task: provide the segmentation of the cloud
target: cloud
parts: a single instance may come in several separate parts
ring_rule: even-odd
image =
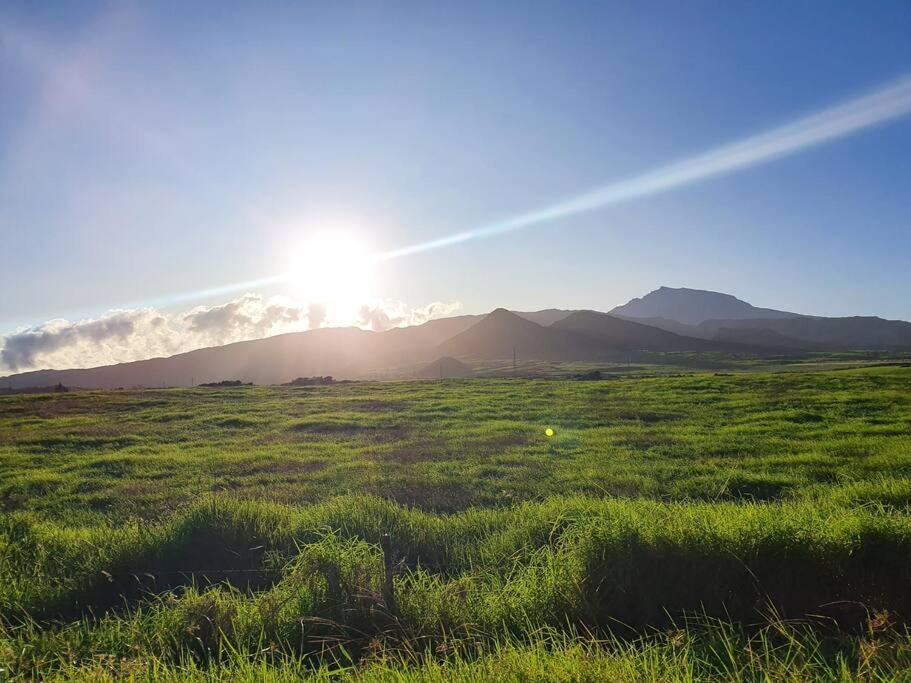
[[[223,344],[305,329],[306,310],[281,299],[264,300],[260,295],[247,294],[221,305],[195,308],[185,313],[167,314],[152,308],[113,311],[97,318],[78,321],[52,320],[34,327],[17,330],[4,338],[0,358],[0,364],[14,371],[35,368],[87,367],[170,355],[206,346]]]
[[[7,336],[0,354],[0,361],[13,370],[34,365],[38,359],[72,348],[88,344],[102,346],[125,341],[135,334],[138,326],[146,320],[150,311],[142,310],[133,311],[115,311],[102,318],[75,323],[70,323],[64,320],[51,320],[36,328],[27,329]],[[161,317],[155,316],[147,321],[155,325]]]
[[[449,316],[462,308],[462,304],[458,302],[434,302],[420,308],[409,308],[403,302],[388,300],[361,306],[359,313],[359,325],[377,331],[384,331],[393,327],[416,325],[422,324],[433,319]]]
[[[316,329],[322,326],[327,317],[327,312],[324,305],[316,303],[311,303],[308,308],[307,317],[310,330],[311,329]]]
[[[433,302],[421,308],[412,309],[409,316],[409,325],[415,325],[422,324],[431,320],[445,317],[449,317],[461,310],[463,306],[461,302]]]
[[[274,333],[275,328],[296,327],[306,315],[301,308],[275,300],[269,303],[264,302],[261,296],[253,294],[246,294],[241,297],[225,304],[211,307],[198,307],[182,317],[191,333],[209,337],[218,342],[225,343],[225,340],[235,340],[239,337],[253,338]]]
[[[384,331],[398,323],[398,319],[390,318],[389,314],[380,306],[374,307],[367,305],[363,305],[360,310],[360,324],[375,331]]]
[[[115,310],[98,317],[74,322],[60,319],[51,320],[36,326],[17,330],[0,339],[0,367],[15,371],[44,368],[90,367],[171,355],[207,346],[224,344],[336,324],[351,324],[352,320],[332,320],[325,306],[314,302],[304,307],[282,297],[268,299],[249,293],[231,301],[213,306],[200,306],[179,313],[166,313],[153,308]],[[412,309],[401,301],[385,300],[362,305],[358,322],[360,326],[378,331],[397,326],[420,324],[434,318],[444,317],[461,308],[461,303],[435,303]]]

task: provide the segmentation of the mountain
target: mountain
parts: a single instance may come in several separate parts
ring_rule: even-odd
[[[497,309],[475,325],[442,344],[438,350],[448,355],[481,359],[511,359],[514,348],[519,359],[564,360],[590,360],[615,358],[622,353],[632,351],[748,351],[751,347],[717,341],[687,337],[636,322],[593,311],[575,311],[547,326],[538,325],[504,309]]]
[[[469,357],[481,359],[511,359],[514,352],[522,359],[574,359],[596,357],[601,346],[594,340],[576,334],[568,330],[562,330],[553,326],[543,326],[501,308],[493,311],[478,323],[440,345],[437,350],[444,355]]]
[[[550,309],[532,312],[512,312],[501,308],[485,315],[468,315],[434,320],[420,325],[377,332],[353,328],[326,328],[201,349],[172,356],[86,369],[40,370],[0,378],[2,388],[50,387],[60,383],[70,387],[95,388],[184,386],[228,379],[259,384],[278,384],[299,377],[331,375],[341,379],[384,377],[438,377],[442,363],[444,376],[467,376],[472,371],[458,359],[510,360],[515,352],[519,360],[609,360],[634,351],[707,351],[763,354],[842,350],[911,350],[911,323],[874,317],[823,318],[758,308],[729,295],[706,291],[662,288],[613,310],[620,313]]]
[[[620,350],[674,351],[711,351],[722,350],[719,343],[708,340],[684,336],[641,323],[593,311],[577,311],[550,326],[556,329],[564,330],[595,339],[604,347]]]
[[[424,364],[422,375],[438,377],[442,360],[444,376],[468,376],[472,371],[453,356],[483,359],[512,359],[514,348],[520,359],[578,360],[611,358],[621,351],[636,349],[665,350],[698,350],[712,344],[703,340],[689,340],[658,329],[598,313],[550,310],[518,314],[499,308],[490,314],[434,320],[421,325],[376,332],[353,328],[326,328],[195,350],[173,356],[85,369],[43,370],[22,373],[5,378],[3,384],[15,389],[62,384],[72,387],[95,388],[178,386],[233,379],[260,384],[277,384],[299,377],[330,375],[350,379],[368,377],[379,370],[390,369],[390,376],[413,376],[415,365]],[[526,315],[550,324],[542,325],[527,319]]]
[[[832,318],[802,315],[773,309],[759,308],[728,294],[694,289],[661,287],[641,298],[637,298],[612,310],[610,314],[689,337],[700,338],[720,343],[748,345],[757,348],[798,351],[867,350],[911,350],[911,323],[887,320],[876,317],[848,317]]]
[[[609,311],[611,315],[627,318],[644,319],[664,319],[689,325],[697,325],[707,320],[773,319],[800,317],[799,314],[771,309],[758,308],[729,294],[684,288],[670,288],[662,286],[643,297],[634,299]]]

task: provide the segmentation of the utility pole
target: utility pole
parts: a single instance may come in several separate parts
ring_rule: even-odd
[[[443,377],[443,366],[442,359],[440,359],[439,364],[439,368],[440,380],[442,383]]]
[[[191,387],[194,387],[195,385],[195,377],[193,376],[191,376]]]

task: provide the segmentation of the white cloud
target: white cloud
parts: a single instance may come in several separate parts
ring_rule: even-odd
[[[462,304],[458,302],[434,302],[420,308],[410,308],[400,301],[385,300],[361,306],[359,313],[358,324],[362,327],[376,331],[382,331],[395,327],[418,325],[433,319],[450,316],[462,308]]]
[[[19,329],[4,336],[0,350],[0,368],[17,372],[31,369],[89,367],[170,355],[208,346],[225,344],[288,332],[301,331],[346,322],[329,320],[326,308],[321,304],[298,305],[283,297],[268,299],[249,293],[228,302],[213,306],[200,306],[180,313],[166,313],[150,308],[111,311],[99,317],[72,322],[60,318],[32,327]],[[379,331],[398,326],[420,324],[429,320],[450,315],[461,308],[461,304],[436,302],[420,308],[411,308],[399,301],[384,300],[365,304],[361,308],[358,323],[363,328]]]
[[[309,316],[302,308],[280,299],[274,299],[267,302],[256,294],[245,294],[237,299],[221,305],[209,307],[197,307],[182,316],[182,321],[187,327],[187,332],[209,340],[214,344],[222,344],[242,338],[246,339],[260,337],[294,329],[301,329],[301,322]]]

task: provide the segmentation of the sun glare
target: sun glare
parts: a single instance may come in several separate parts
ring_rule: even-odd
[[[355,317],[360,306],[371,298],[372,292],[375,261],[364,242],[353,234],[340,231],[329,231],[313,235],[303,241],[291,256],[287,274],[294,295],[302,301],[321,304],[342,319]]]

